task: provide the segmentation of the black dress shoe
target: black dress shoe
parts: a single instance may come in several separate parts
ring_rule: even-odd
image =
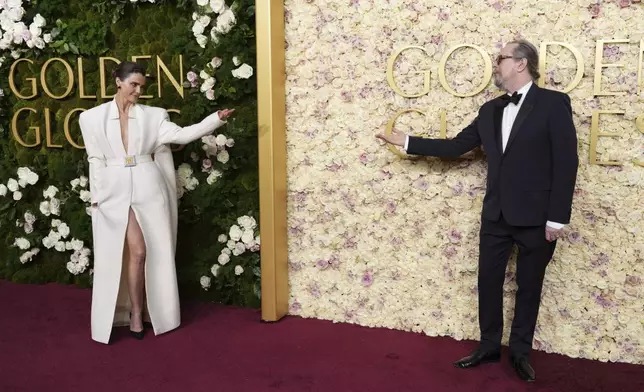
[[[455,362],[454,366],[465,369],[477,366],[481,364],[487,363],[498,362],[500,361],[500,351],[491,352],[487,352],[477,349],[469,356],[463,358]]]
[[[525,381],[530,382],[534,382],[536,379],[535,371],[534,370],[529,363],[528,359],[525,357],[521,357],[511,356],[510,361],[515,371],[520,378]]]

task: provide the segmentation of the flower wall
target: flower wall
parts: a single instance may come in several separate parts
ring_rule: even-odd
[[[644,39],[644,8],[639,1],[450,1],[324,1],[286,1],[286,30],[289,267],[291,314],[465,339],[478,339],[477,284],[478,234],[486,174],[485,156],[478,150],[454,161],[397,156],[374,138],[401,109],[419,109],[397,118],[396,129],[439,138],[441,110],[445,113],[447,137],[453,137],[474,118],[480,105],[500,92],[482,77],[485,61],[479,52],[469,47],[455,51],[444,64],[447,85],[459,94],[470,92],[483,82],[488,85],[480,94],[459,98],[445,89],[438,78],[442,56],[457,44],[475,44],[493,59],[505,42],[523,37],[538,45],[548,41],[564,42],[581,52],[583,78],[570,92],[579,142],[580,166],[571,221],[547,271],[534,345],[535,349],[600,360],[644,363],[644,169],[633,161],[644,162],[644,98],[637,85],[640,40]],[[543,75],[545,87],[562,91],[574,81],[577,63],[571,51],[558,45],[550,45]],[[618,63],[624,67],[607,67],[600,72],[601,91],[624,93],[619,96],[594,96],[595,48],[600,39],[627,41],[606,43],[600,51],[603,64]],[[619,110],[620,114],[600,114],[597,130],[618,135],[598,138],[595,147],[597,160],[620,162],[620,166],[591,164],[591,119],[598,110]],[[505,306],[506,344],[516,291],[514,255],[506,275]],[[407,45],[424,48],[405,51],[395,61],[392,74],[401,91],[417,98],[407,98],[395,93],[387,80],[387,63],[392,54]],[[429,92],[422,93],[426,71],[430,71]]]

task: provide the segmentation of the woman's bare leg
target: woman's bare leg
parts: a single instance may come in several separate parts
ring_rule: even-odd
[[[129,218],[126,233],[126,247],[128,254],[128,290],[132,307],[131,312],[130,330],[138,332],[143,330],[143,322],[142,317],[144,294],[144,286],[145,282],[144,271],[146,255],[146,250],[144,237],[133,210],[130,207]]]

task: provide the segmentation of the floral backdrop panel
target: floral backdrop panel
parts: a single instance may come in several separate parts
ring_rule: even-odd
[[[478,339],[477,292],[478,231],[486,178],[485,154],[478,150],[455,160],[407,157],[382,145],[373,136],[391,124],[398,130],[431,137],[453,137],[473,120],[481,104],[499,94],[485,71],[505,42],[522,37],[540,47],[544,87],[570,93],[579,143],[580,165],[571,221],[548,269],[534,344],[535,349],[600,360],[644,363],[644,216],[644,103],[641,55],[644,44],[644,8],[639,1],[451,1],[286,1],[286,30],[289,266],[291,314],[465,339]],[[516,289],[514,255],[505,278],[505,319],[509,327]]]

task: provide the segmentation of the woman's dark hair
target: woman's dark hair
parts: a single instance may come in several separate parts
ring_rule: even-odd
[[[135,62],[130,61],[126,61],[121,63],[112,71],[112,75],[115,79],[117,77],[122,81],[128,78],[132,74],[140,74],[144,76],[146,75],[146,70],[144,66]]]

